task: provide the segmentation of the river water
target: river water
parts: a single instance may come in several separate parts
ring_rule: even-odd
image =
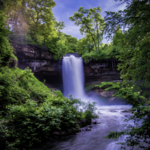
[[[120,150],[121,148],[121,146],[117,144],[116,143],[124,141],[125,137],[121,137],[117,140],[111,140],[103,138],[107,135],[108,132],[113,131],[120,131],[125,128],[125,125],[127,125],[127,122],[124,122],[124,119],[128,119],[126,118],[131,115],[127,110],[128,110],[132,107],[131,106],[125,105],[113,105],[111,106],[99,106],[98,108],[99,114],[99,118],[96,120],[100,123],[98,124],[92,124],[92,130],[90,131],[82,131],[75,135],[57,138],[56,139],[52,139],[43,145],[42,147],[36,148],[36,150]],[[141,150],[136,147],[134,150]],[[131,147],[128,147],[127,150],[130,150]],[[130,124],[133,124],[131,121]]]
[[[36,150],[90,150],[120,150],[121,146],[115,143],[122,142],[124,142],[125,136],[120,137],[118,140],[112,140],[104,138],[108,133],[108,132],[115,131],[120,131],[124,129],[127,124],[133,124],[133,122],[125,122],[124,120],[128,118],[131,114],[130,115],[129,109],[133,106],[129,105],[109,105],[105,104],[102,100],[102,99],[92,95],[90,96],[87,95],[84,90],[84,80],[83,63],[82,58],[71,55],[63,58],[62,73],[63,71],[63,82],[64,96],[68,96],[70,94],[75,98],[79,98],[84,101],[86,102],[90,101],[91,102],[96,102],[97,111],[99,118],[95,120],[100,123],[98,124],[92,124],[92,130],[90,131],[82,131],[75,135],[68,136],[54,139],[51,139],[50,142],[45,143],[42,147],[36,148]],[[134,150],[141,150],[136,147]],[[127,150],[131,149],[127,148]]]

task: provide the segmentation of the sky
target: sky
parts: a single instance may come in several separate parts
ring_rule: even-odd
[[[106,14],[105,11],[114,11],[123,10],[125,8],[125,4],[121,5],[118,6],[118,2],[116,2],[113,0],[53,0],[56,2],[56,6],[53,8],[53,12],[55,17],[58,22],[60,21],[64,21],[65,27],[62,31],[63,32],[79,39],[83,38],[85,36],[81,35],[81,34],[79,30],[80,27],[74,24],[74,22],[70,20],[69,19],[70,16],[73,16],[74,12],[77,12],[80,6],[81,7],[85,7],[83,8],[87,9],[100,6],[101,10],[102,8],[102,12],[101,14],[103,18]],[[104,43],[108,43],[111,41],[109,41],[104,37],[102,42]]]

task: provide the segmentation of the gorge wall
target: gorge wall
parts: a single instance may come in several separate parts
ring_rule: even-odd
[[[44,82],[45,79],[46,81],[46,85],[51,88],[51,87],[56,88],[62,90],[62,61],[60,60],[54,60],[52,53],[50,53],[46,47],[41,47],[33,45],[27,44],[29,45],[23,44],[15,44],[15,43],[11,45],[14,47],[15,53],[18,59],[17,65],[20,69],[24,69],[27,67],[29,67],[37,78],[41,81]],[[84,62],[84,65],[85,85],[93,84],[102,82],[103,81],[113,81],[120,80],[120,76],[119,71],[116,70],[117,60],[113,59],[102,59],[104,60],[95,61],[91,61],[88,63]]]
[[[52,55],[48,50],[48,48],[44,47],[37,46],[28,44],[29,45],[23,44],[12,44],[12,45],[14,48],[15,52],[14,52],[18,59],[17,65],[20,69],[24,69],[27,67],[29,67],[37,78],[41,81],[44,82],[44,80],[46,80],[45,84],[50,88],[53,87],[57,88],[62,89],[62,84],[61,65],[61,61],[55,61]]]
[[[94,84],[99,83],[105,81],[115,81],[120,80],[120,73],[117,69],[117,65],[118,61],[115,59],[100,59],[102,60],[95,61],[93,60],[88,63],[85,63],[84,61],[84,69],[85,79],[85,83],[86,85],[90,84]]]

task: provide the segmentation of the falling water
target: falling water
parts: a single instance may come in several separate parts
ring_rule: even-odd
[[[97,96],[91,94],[90,96],[86,95],[84,89],[84,76],[83,61],[81,57],[76,57],[73,55],[69,55],[71,56],[66,56],[63,58],[62,67],[63,85],[63,93],[65,97],[69,97],[67,96],[72,95],[73,98],[77,98],[83,100],[81,101],[90,102],[95,102],[99,104],[99,105],[103,105],[104,102],[98,100],[100,99],[96,97]]]
[[[83,62],[82,58],[73,56],[72,54],[71,56],[67,56],[63,58],[62,70],[63,74],[63,82],[64,96],[68,96],[71,95],[75,98],[81,98],[85,96],[84,89],[84,77],[83,66]]]
[[[84,76],[83,61],[81,57],[76,57],[73,55],[69,55],[71,56],[64,56],[63,59],[62,64],[62,68],[63,86],[63,93],[65,97],[69,97],[67,96],[72,95],[73,98],[77,98],[83,100],[81,101],[90,102],[96,102],[98,105],[99,106],[105,105],[109,103],[109,105],[110,105],[109,101],[104,101],[104,98],[101,97],[101,98],[97,96],[94,94],[87,95],[84,90]],[[115,103],[114,101],[113,104]],[[121,103],[123,103],[122,101]]]

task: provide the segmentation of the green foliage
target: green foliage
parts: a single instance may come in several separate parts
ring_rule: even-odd
[[[126,9],[122,11],[114,12],[106,12],[107,14],[105,18],[106,26],[105,31],[108,37],[113,37],[112,46],[112,51],[115,55],[115,57],[119,60],[118,69],[121,70],[121,77],[124,81],[121,83],[115,83],[111,82],[107,83],[103,83],[97,86],[101,88],[103,87],[107,90],[115,90],[116,92],[115,96],[123,97],[133,106],[131,110],[132,116],[126,121],[133,120],[135,124],[133,125],[128,125],[125,130],[118,132],[111,132],[106,138],[117,138],[123,135],[127,135],[125,142],[119,144],[122,144],[124,149],[128,146],[131,146],[132,148],[138,144],[141,149],[148,150],[150,146],[149,138],[150,140],[149,129],[150,117],[149,115],[150,107],[149,97],[144,97],[145,91],[149,92],[149,85],[150,77],[149,66],[150,34],[149,25],[150,21],[149,14],[150,4],[148,0],[140,0],[142,1],[137,0],[131,1],[127,0],[122,3],[126,3]],[[123,0],[116,0],[121,2]]]
[[[140,87],[141,86],[137,86],[139,85],[135,83],[133,85],[133,83],[128,81],[128,83],[124,82],[101,82],[101,84],[99,85],[95,85],[95,87],[103,88],[107,91],[112,90],[117,92],[112,96],[114,96],[121,97],[128,101],[129,103],[133,105],[133,107],[135,107],[139,104],[142,104],[144,102],[145,98],[141,95],[141,91],[142,91]]]
[[[65,27],[64,22],[57,22],[52,12],[52,8],[57,4],[52,0],[48,0],[50,1],[44,0],[24,0],[10,1],[8,0],[4,1],[2,0],[3,10],[7,16],[8,16],[6,20],[8,24],[9,22],[9,28],[11,25],[11,29],[12,33],[7,33],[7,37],[8,36],[11,43],[32,44],[36,45],[45,46],[49,48],[49,51],[53,53],[55,59],[62,59],[63,55],[67,53],[72,53],[76,52],[77,46],[77,39],[61,32],[61,30]]]
[[[120,62],[117,69],[121,70],[121,78],[127,80],[134,80],[138,81],[140,80],[149,81],[150,77],[149,66],[149,58],[150,42],[149,44],[150,36],[149,24],[150,20],[148,14],[150,7],[150,3],[146,0],[144,0],[140,1],[136,0],[134,1],[127,1],[128,3],[126,9],[122,11],[114,12],[107,12],[107,15],[105,19],[106,23],[106,32],[108,32],[108,36],[114,34],[113,41],[113,43],[115,51],[118,51],[118,55],[116,52],[116,56]],[[125,25],[127,30],[120,31],[124,25],[125,28]]]
[[[59,37],[48,38],[45,43],[45,44],[49,49],[51,53],[52,51],[54,58],[54,59],[59,60],[57,59],[62,59],[63,55],[65,54],[67,49],[68,49],[66,44],[67,42],[65,38],[63,39],[61,35],[61,38]]]
[[[52,8],[57,4],[52,0],[48,0],[50,1],[44,0],[34,0],[30,1],[27,1],[26,4],[26,11],[25,15],[27,19],[27,23],[30,23],[29,29],[30,27],[30,32],[29,32],[32,37],[36,42],[40,44],[44,44],[45,40],[50,36],[53,36],[57,34],[54,28],[55,26],[55,19],[52,12]],[[49,19],[50,18],[52,19]]]
[[[77,38],[70,36],[72,35],[67,35],[62,32],[59,31],[57,35],[59,36],[55,37],[50,38],[52,37],[50,37],[46,39],[45,44],[53,54],[54,58],[54,59],[59,60],[57,59],[62,59],[63,56],[67,53],[72,53],[76,52],[77,42]]]
[[[90,52],[86,52],[82,55],[82,59],[83,58],[85,62],[89,62],[91,60],[95,60],[106,59],[115,58],[115,53],[114,52],[113,45],[111,44],[101,44],[103,45],[99,46],[99,50],[96,51],[94,50],[89,53]]]
[[[24,103],[27,101],[25,100],[33,99],[39,102],[39,103],[43,101],[47,96],[47,89],[43,90],[43,92],[41,92],[41,88],[44,88],[42,84],[43,83],[38,82],[38,81],[33,75],[30,70],[27,69],[25,70],[24,71],[17,68],[13,69],[10,69],[6,67],[0,69],[0,106],[4,108],[2,110],[1,108],[1,112],[4,109],[6,115],[6,106],[9,104],[19,104]]]
[[[59,60],[57,59],[62,59],[63,55],[65,55],[66,54],[68,49],[67,45],[67,41],[65,37],[62,35],[58,36],[60,37],[55,37],[51,39],[52,38],[48,38],[45,43],[48,48],[49,48],[50,52],[54,53],[53,54],[54,59]]]
[[[71,21],[75,21],[75,23],[77,26],[81,26],[80,30],[81,34],[85,34],[90,41],[92,41],[93,44],[94,42],[94,46],[96,50],[99,49],[100,41],[102,40],[103,30],[105,25],[104,20],[101,16],[100,13],[102,11],[100,7],[95,8],[85,9],[82,7],[80,7],[78,11],[79,12],[75,12],[74,15],[69,18]]]
[[[76,51],[77,43],[77,39],[61,32],[61,30],[65,27],[64,22],[57,22],[52,12],[52,8],[57,4],[52,0],[23,0],[11,1],[5,0],[7,1],[3,1],[3,9],[4,11],[8,16],[7,22],[11,25],[12,34],[9,35],[9,39],[12,43],[17,42],[15,43],[28,44],[32,44],[49,47],[49,51],[53,53],[55,59],[62,59],[63,55],[67,53],[73,53]]]
[[[41,45],[44,44],[45,38],[47,38],[49,36],[55,35],[57,34],[55,30],[55,19],[52,12],[52,8],[57,4],[52,0],[48,0],[50,1],[44,0],[31,0],[33,1],[27,0],[19,0],[17,1],[3,1],[4,8],[3,9],[8,16],[8,21],[11,26],[13,33],[13,39],[12,37],[13,42],[21,42],[25,40],[29,36],[30,38],[31,36],[33,41]]]
[[[9,115],[5,119],[10,118],[14,121],[9,121],[9,122],[5,124],[10,127],[9,131],[10,133],[10,137],[14,139],[14,140],[18,139],[20,141],[19,145],[15,145],[15,146],[22,147],[26,145],[26,147],[30,147],[35,143],[40,142],[45,139],[46,136],[50,136],[51,135],[53,131],[65,130],[72,127],[77,128],[77,119],[81,118],[76,116],[79,114],[73,106],[68,107],[69,101],[68,102],[64,100],[63,105],[59,106],[54,106],[51,101],[54,99],[50,98],[43,103],[39,106],[38,106],[37,102],[33,101],[28,101],[24,104],[20,105],[13,105],[9,107]],[[56,98],[52,97],[59,102],[60,98]]]
[[[65,36],[68,43],[67,42],[68,48],[68,52],[66,53],[73,53],[77,51],[77,45],[78,41],[77,38],[73,37],[70,35],[65,34],[64,36]]]
[[[85,36],[84,38],[78,40],[77,45],[76,51],[77,51],[79,55],[83,55],[84,53],[88,53],[92,51],[94,47],[91,41]]]
[[[132,146],[133,149],[133,147],[138,145],[141,149],[148,150],[150,146],[149,138],[150,138],[149,132],[150,132],[149,126],[150,120],[149,112],[150,110],[150,99],[147,99],[143,96],[139,86],[137,85],[140,83],[133,83],[128,81],[128,83],[126,84],[118,82],[114,83],[115,82],[104,82],[99,85],[96,85],[96,87],[102,88],[106,88],[106,90],[111,90],[116,91],[116,95],[115,93],[114,96],[126,98],[125,99],[133,106],[131,110],[130,110],[133,115],[126,120],[127,121],[133,120],[134,124],[135,125],[131,124],[127,125],[126,127],[127,128],[122,131],[117,131],[111,132],[104,138],[115,139],[116,139],[122,135],[128,135],[125,141],[126,142],[120,143],[125,150],[126,146]]]
[[[92,123],[91,122],[91,118],[95,118],[99,117],[95,114],[94,113],[96,109],[95,105],[96,103],[95,102],[91,103],[90,102],[86,104],[85,103],[84,110],[87,110],[83,113],[82,118],[85,118],[88,124]]]
[[[95,85],[95,87],[104,88],[105,90],[109,90],[114,89],[112,90],[117,90],[121,88],[121,82],[101,82],[101,84],[97,85]]]
[[[62,30],[65,26],[65,25],[63,21],[61,22],[57,22],[56,20],[55,24],[55,28],[59,33],[61,29]]]
[[[0,67],[3,66],[7,66],[10,60],[10,58],[14,57],[15,59],[15,57],[12,52],[13,52],[13,50],[10,45],[10,44],[7,39],[6,37],[7,37],[10,32],[5,26],[6,26],[5,21],[6,16],[4,14],[1,10],[0,12]]]

